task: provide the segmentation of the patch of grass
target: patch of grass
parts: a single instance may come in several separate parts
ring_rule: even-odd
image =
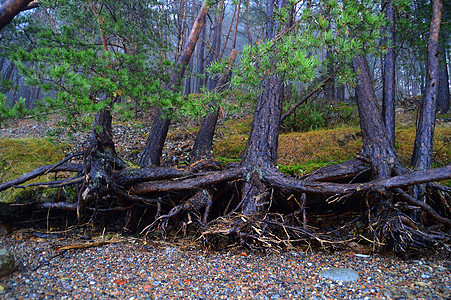
[[[64,158],[64,151],[70,144],[55,144],[51,139],[39,138],[26,138],[24,139],[0,139],[0,182],[5,182],[17,178],[26,173],[40,166],[58,162]],[[10,189],[0,193],[0,201],[11,201],[25,191],[21,189]],[[37,182],[39,180],[54,180],[54,175],[50,174],[37,179],[33,181]],[[26,196],[29,192],[25,192]]]
[[[279,139],[278,162],[281,165],[302,165],[315,163],[316,164],[326,164],[332,161],[344,161],[354,157],[361,147],[362,143],[359,128],[349,127],[348,128],[326,129],[312,131],[304,133],[292,133],[281,135]]]

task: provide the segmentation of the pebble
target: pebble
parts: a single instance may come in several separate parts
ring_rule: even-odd
[[[53,248],[74,242],[59,239],[52,244],[38,244],[35,239],[20,239],[11,234],[0,238],[0,248],[6,245],[15,254],[18,270],[7,277],[0,279],[0,286],[4,287],[0,295],[1,299],[42,298],[67,299],[108,299],[112,298],[131,299],[238,299],[319,299],[432,299],[445,299],[451,297],[449,282],[451,274],[449,257],[433,255],[424,258],[422,265],[393,256],[372,255],[371,259],[362,259],[346,252],[331,254],[319,251],[303,252],[290,249],[289,253],[264,254],[246,250],[247,256],[240,256],[243,250],[216,252],[206,252],[202,250],[183,250],[174,245],[165,247],[151,246],[143,242],[110,244],[100,247],[67,251],[64,255],[53,257],[55,253]],[[355,281],[339,281],[321,276],[321,272],[335,269],[347,269],[360,276]],[[38,252],[46,263],[37,268],[41,263],[37,257]],[[423,279],[423,274],[434,274],[431,278]]]
[[[330,269],[322,270],[319,274],[320,277],[322,277],[330,279],[336,281],[354,281],[358,280],[359,276],[357,272],[351,269],[347,268],[334,268]]]
[[[0,277],[2,277],[11,274],[15,269],[15,260],[11,252],[6,249],[0,249]]]

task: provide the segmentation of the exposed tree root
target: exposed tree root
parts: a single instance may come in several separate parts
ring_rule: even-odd
[[[89,203],[83,208],[87,214],[113,214],[126,211],[128,215],[139,207],[152,207],[155,211],[155,220],[146,227],[143,232],[167,229],[168,224],[172,222],[177,227],[181,220],[184,225],[202,229],[200,236],[205,246],[217,249],[232,244],[239,244],[253,248],[280,250],[299,243],[329,247],[343,247],[352,242],[371,241],[376,249],[385,249],[390,246],[395,251],[404,251],[417,247],[429,247],[440,241],[449,241],[450,236],[443,232],[431,231],[411,219],[405,211],[415,209],[423,211],[433,220],[445,226],[445,232],[450,229],[451,221],[449,217],[449,195],[435,184],[429,184],[430,192],[435,191],[444,198],[436,202],[437,208],[413,198],[406,187],[451,178],[451,166],[430,170],[413,172],[399,176],[359,183],[337,183],[347,180],[352,181],[363,172],[368,172],[368,168],[363,160],[355,159],[338,165],[330,166],[297,179],[286,176],[274,168],[267,168],[252,176],[254,184],[260,192],[255,196],[262,199],[253,201],[266,207],[262,214],[241,214],[243,201],[239,201],[241,188],[244,182],[246,174],[244,168],[238,168],[205,172],[211,165],[208,161],[185,169],[167,168],[132,170],[123,169],[112,172],[112,180],[116,182],[109,190],[109,194],[99,195],[95,199],[106,197],[105,200]],[[308,225],[305,207],[309,207],[310,195],[332,196],[328,203],[336,203],[342,199],[368,198],[368,194],[383,195],[396,198],[392,204],[379,213],[372,203],[368,205],[370,213],[368,220],[371,235],[366,237],[356,232],[354,237],[339,235],[343,228],[352,228],[354,220],[348,221],[332,231],[315,229]],[[82,165],[70,163],[67,158],[59,164],[41,167],[11,182],[4,183],[0,186],[0,190],[15,186],[46,173],[65,171],[82,173]],[[66,179],[23,185],[19,187],[54,187],[81,186],[86,177],[77,175]],[[58,202],[36,203],[36,208],[72,211],[76,211],[80,208],[76,202]],[[273,200],[283,206],[290,202],[297,206],[297,210],[285,215],[269,211]],[[236,185],[236,197],[225,196],[217,189],[223,183]],[[273,199],[274,190],[297,194],[285,199]],[[108,197],[123,199],[113,206]],[[356,167],[354,172],[348,172],[351,165]],[[192,197],[185,198],[191,191],[195,191]],[[167,198],[168,193],[180,193]],[[223,207],[220,213],[216,207]],[[357,219],[362,220],[362,214]],[[378,216],[376,220],[372,216]]]

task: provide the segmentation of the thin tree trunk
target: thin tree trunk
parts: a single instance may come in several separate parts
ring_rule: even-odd
[[[331,59],[328,66],[327,67],[327,76],[330,77],[325,87],[326,93],[326,97],[327,97],[329,101],[335,102],[335,81],[333,77],[334,76],[330,76],[335,73],[334,63]],[[328,51],[327,49],[327,57],[331,58],[333,52],[330,48]]]
[[[238,8],[236,21],[234,29],[234,36],[232,42],[232,49],[236,49],[236,45],[238,29],[239,20],[240,14],[241,4],[241,0],[240,0],[238,4]]]
[[[232,18],[229,28],[225,37],[225,40],[223,44],[221,52],[220,57],[223,57],[224,54],[229,40],[232,29],[237,22],[235,22],[235,18],[237,20],[239,19],[240,5],[241,1],[239,1],[235,6],[235,7]],[[232,48],[233,49],[234,49],[233,45]]]
[[[202,75],[205,75],[205,56],[204,58],[205,49],[206,27],[205,20],[203,20],[204,23],[202,29],[201,34],[199,38],[199,43],[197,57],[198,64],[197,65],[197,72],[200,76],[197,80],[196,91],[198,94],[201,90],[202,86],[206,85],[205,84],[205,78],[202,77]],[[206,16],[203,17],[206,18]]]
[[[426,88],[423,95],[422,103],[412,158],[412,164],[416,170],[422,170],[430,168],[432,160],[433,140],[438,93],[440,68],[438,43],[442,14],[443,4],[443,0],[434,0],[432,7],[432,15],[428,40]]]
[[[215,130],[219,113],[219,103],[212,103],[211,106],[212,112],[208,113],[204,120],[198,133],[196,137],[195,141],[191,155],[193,161],[199,160],[203,158],[211,158],[212,154],[212,143]],[[225,88],[228,80],[229,80],[232,67],[237,53],[235,49],[233,49],[230,58],[230,66],[224,73],[219,80],[217,84],[216,88],[218,92],[222,92]]]
[[[345,99],[345,86],[344,84],[340,84],[337,88],[337,99],[339,102],[343,102]]]
[[[161,108],[157,111],[158,115],[153,124],[139,161],[140,166],[150,166],[152,165],[159,166],[163,147],[165,142],[170,123],[170,119],[166,116]],[[187,41],[182,52],[177,60],[175,69],[172,71],[169,89],[175,91],[180,87],[180,82],[184,75],[187,65],[188,65],[193,53],[206,19],[205,17],[210,7],[209,2],[205,0],[198,14]]]
[[[214,62],[219,58],[221,54],[222,34],[222,29],[224,9],[224,0],[220,0],[218,7],[218,11],[215,19],[213,39],[212,46],[213,54],[212,52],[208,64],[209,65]],[[217,84],[217,80],[213,78],[209,77],[207,85],[209,90],[213,90]]]
[[[395,143],[395,53],[394,49],[395,37],[395,12],[392,4],[392,0],[387,0],[385,3],[385,14],[389,23],[385,30],[388,36],[385,40],[385,43],[389,44],[387,52],[384,57],[383,72],[383,90],[382,113],[388,137],[393,146]]]
[[[253,39],[252,32],[250,26],[250,0],[247,1],[246,10],[246,23],[245,21],[246,28],[248,35],[249,44],[252,45],[253,45]]]
[[[440,56],[440,78],[437,105],[438,111],[442,113],[446,113],[450,108],[450,98],[449,81],[449,77],[447,65],[446,51],[444,46],[446,41],[444,34],[441,34],[442,41],[439,46]]]

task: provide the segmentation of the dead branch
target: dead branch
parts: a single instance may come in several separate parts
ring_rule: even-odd
[[[130,190],[133,194],[143,194],[153,192],[175,191],[180,190],[194,189],[206,187],[209,185],[225,181],[237,179],[243,174],[243,169],[239,168],[216,172],[209,172],[205,175],[194,178],[186,179],[182,180],[164,181],[156,181],[141,183],[132,186]]]
[[[50,172],[60,172],[62,171],[75,172],[79,173],[83,171],[83,166],[80,164],[72,163],[68,163],[62,164],[58,163],[58,164],[43,166],[39,167],[32,171],[27,173],[16,179],[0,184],[0,191],[2,191],[12,187],[17,186],[23,183],[40,176],[46,174]]]
[[[83,176],[74,176],[69,178],[60,180],[50,181],[46,182],[30,183],[32,184],[13,186],[16,188],[36,187],[53,188],[61,187],[74,184],[83,182],[86,178]]]
[[[313,194],[334,195],[348,195],[359,192],[360,193],[371,191],[382,191],[385,189],[390,189],[443,180],[451,178],[451,165],[440,168],[417,171],[407,174],[393,177],[385,179],[375,180],[369,182],[356,184],[343,184],[319,182],[313,182],[305,180],[297,180],[287,176],[274,168],[262,170],[263,174],[262,180],[277,188]]]
[[[447,218],[440,216],[430,205],[415,198],[398,188],[397,187],[394,191],[397,193],[405,200],[409,203],[420,207],[426,212],[431,215],[431,217],[435,219],[438,222],[446,225],[451,228],[451,220]]]

